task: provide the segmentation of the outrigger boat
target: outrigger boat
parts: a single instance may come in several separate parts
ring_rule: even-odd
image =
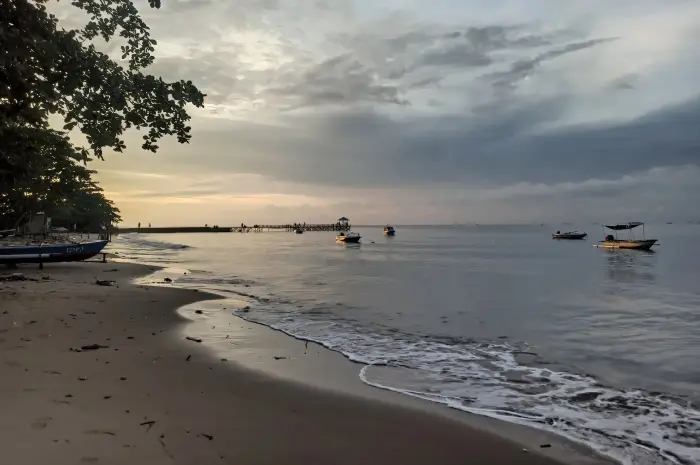
[[[0,245],[0,265],[8,265],[10,266],[22,263],[50,263],[80,261],[88,259],[100,253],[109,242],[108,240],[101,240],[89,242],[51,242],[29,243],[13,243],[5,245]]]
[[[583,232],[574,231],[568,232],[562,232],[558,231],[552,235],[552,239],[560,239],[579,240],[583,239],[587,237],[587,233]]]
[[[394,236],[396,232],[395,233],[395,229],[391,226],[388,225],[384,227],[384,235],[389,236]]]
[[[638,240],[633,238],[632,229],[642,225],[644,237],[644,223],[640,222],[631,222],[626,224],[602,225],[606,228],[615,231],[615,235],[606,235],[604,241],[599,241],[596,247],[616,249],[650,250],[652,246],[656,244],[658,240],[656,239],[645,239]],[[630,231],[630,239],[626,240],[620,240],[617,236],[617,231],[626,230]]]
[[[348,243],[359,243],[361,238],[362,237],[358,234],[353,232],[343,233],[345,232],[341,232],[336,236],[336,240],[337,242]]]

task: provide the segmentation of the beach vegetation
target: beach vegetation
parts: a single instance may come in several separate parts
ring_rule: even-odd
[[[179,143],[187,143],[191,139],[188,106],[202,107],[204,96],[191,81],[168,82],[145,71],[154,61],[155,41],[131,0],[73,0],[71,4],[85,12],[86,22],[82,28],[66,28],[46,6],[53,0],[0,0],[0,104],[0,227],[16,227],[37,209],[63,211],[70,201],[83,195],[105,197],[92,178],[94,173],[85,166],[93,159],[103,159],[106,151],[121,152],[126,148],[124,133],[138,130],[142,136],[142,150],[154,152],[159,149],[159,141],[166,136],[174,136]],[[97,44],[111,41],[118,43],[122,53],[116,58],[101,51]],[[149,7],[160,8],[160,0],[149,0]]]

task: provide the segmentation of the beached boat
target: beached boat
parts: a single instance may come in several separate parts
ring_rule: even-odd
[[[615,231],[615,235],[606,235],[604,241],[599,241],[596,247],[615,249],[649,250],[657,243],[658,239],[647,239],[645,238],[640,240],[633,238],[632,230],[638,226],[642,226],[644,237],[644,223],[640,222],[632,222],[628,223],[611,225],[602,225],[606,228]],[[617,231],[628,230],[630,233],[630,239],[619,239],[617,236]]]
[[[558,231],[552,235],[552,239],[558,239],[579,240],[587,238],[587,233],[583,232],[574,231],[566,232],[562,232]]]
[[[295,234],[302,234],[305,232],[301,229],[296,229],[295,232]]]
[[[23,263],[49,263],[79,261],[88,259],[100,253],[108,243],[110,241],[104,240],[80,243],[74,242],[52,243],[43,242],[41,243],[17,243],[4,245],[0,245],[0,264],[9,265]]]
[[[389,236],[394,236],[395,234],[395,229],[391,226],[388,225],[384,227],[384,235]]]
[[[362,237],[358,234],[353,232],[346,232],[348,233],[341,232],[336,236],[336,240],[337,242],[348,243],[359,243],[361,238]]]

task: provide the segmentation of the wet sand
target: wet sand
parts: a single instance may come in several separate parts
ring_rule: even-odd
[[[295,381],[293,375],[275,377],[211,355],[201,343],[185,339],[186,335],[197,339],[196,325],[183,325],[186,320],[174,310],[211,296],[189,290],[129,285],[131,278],[151,272],[150,267],[120,263],[53,264],[41,272],[30,266],[15,270],[37,281],[0,282],[0,445],[5,464],[174,464],[405,464],[533,464],[582,463],[573,453],[568,461],[554,459],[565,455],[559,443],[541,450],[497,435],[498,421],[483,428],[443,415],[358,391],[358,395],[330,388],[317,388]],[[245,322],[238,329],[238,342],[248,341],[242,352],[251,360],[293,361],[294,357],[275,360],[268,346],[253,343],[255,332],[242,336]],[[294,346],[273,345],[274,353],[298,351],[303,343],[282,337]],[[116,286],[96,286],[95,279],[115,280]],[[325,370],[317,357],[303,366]],[[584,463],[601,463],[590,456]],[[92,351],[79,348],[96,344]]]

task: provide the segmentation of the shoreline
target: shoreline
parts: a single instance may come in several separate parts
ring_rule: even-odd
[[[177,312],[187,323],[182,330],[182,335],[191,334],[202,339],[208,353],[217,360],[221,357],[225,357],[245,368],[268,376],[317,389],[325,390],[420,411],[458,421],[472,428],[495,435],[517,444],[524,450],[533,451],[567,464],[587,465],[600,464],[618,464],[616,460],[597,451],[589,445],[545,429],[457,409],[446,405],[366,383],[361,378],[361,370],[368,365],[350,359],[340,352],[315,341],[307,340],[257,322],[247,319],[231,311],[245,306],[248,302],[213,291],[201,291],[210,298],[180,307]],[[155,272],[135,281],[140,284],[162,288],[193,289],[176,283],[177,273],[169,273],[168,268],[158,267]],[[222,334],[212,336],[212,323],[217,327],[225,328]],[[173,279],[173,285],[162,283],[165,276]],[[234,343],[238,346],[232,350],[229,345]],[[553,447],[540,448],[543,443]],[[223,314],[223,321],[216,319]],[[235,324],[226,327],[233,320]]]
[[[236,329],[239,357],[219,361],[206,345],[184,340],[184,334],[196,334],[196,324],[210,324],[206,318],[189,318],[191,312],[224,302],[214,295],[180,288],[131,284],[132,280],[152,273],[156,267],[119,262],[54,265],[42,271],[27,267],[14,270],[38,281],[0,282],[0,355],[2,414],[0,424],[5,454],[10,462],[20,464],[44,463],[50,454],[52,463],[196,463],[405,463],[464,463],[465,456],[475,463],[514,464],[612,463],[596,456],[583,457],[587,462],[577,462],[561,437],[529,428],[552,438],[547,449],[530,448],[525,452],[521,443],[509,437],[512,425],[494,420],[491,432],[486,417],[476,417],[475,426],[454,416],[467,417],[463,412],[438,412],[438,405],[370,387],[354,377],[358,391],[346,392],[293,379],[292,375],[313,371],[319,379],[358,366],[339,354],[315,344],[313,359],[289,357],[276,360],[269,353],[301,350],[305,343],[266,327],[237,318],[242,324]],[[95,286],[95,278],[117,280],[116,287]],[[70,351],[91,344],[105,345],[95,350]],[[264,364],[277,367],[278,371],[264,369]]]

